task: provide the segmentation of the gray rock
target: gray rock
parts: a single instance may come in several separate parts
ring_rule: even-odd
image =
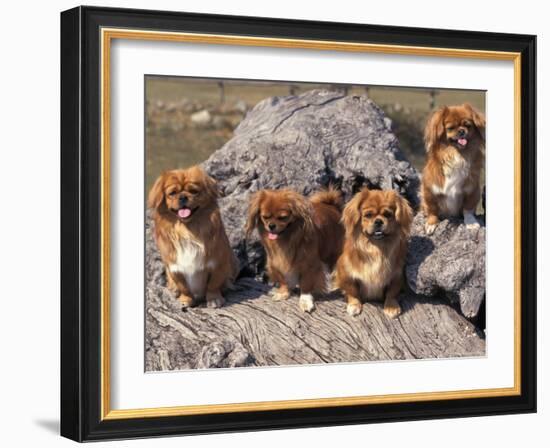
[[[192,123],[196,125],[197,126],[206,126],[211,122],[212,118],[210,112],[205,109],[198,112],[193,113],[190,117]]]
[[[204,306],[195,307],[183,312],[176,298],[169,293],[164,286],[148,283],[146,299],[146,323],[145,362],[147,371],[234,367],[267,366],[345,362],[485,356],[485,336],[448,304],[440,300],[422,300],[409,293],[401,294],[402,315],[397,319],[386,318],[380,303],[367,303],[359,317],[348,316],[342,295],[335,293],[317,301],[315,311],[311,314],[300,311],[297,295],[283,302],[273,300],[269,286],[249,278],[241,278],[234,289],[226,293],[226,305],[218,309],[211,309]],[[153,262],[154,270],[162,270],[158,262]]]
[[[425,217],[420,212],[415,218],[413,223],[406,265],[406,277],[411,290],[417,294],[434,297],[446,296],[452,303],[457,303],[460,307],[461,312],[468,318],[474,318],[478,315],[481,306],[485,299],[485,278],[486,230],[483,224],[479,229],[468,229],[460,219],[452,220],[445,220],[440,222],[434,233],[428,236],[424,231]]]
[[[396,189],[408,198],[413,206],[418,205],[419,174],[404,157],[400,150],[397,139],[391,130],[391,122],[376,104],[364,96],[346,96],[340,91],[312,90],[298,96],[274,97],[263,100],[250,111],[236,129],[233,138],[217,151],[202,165],[218,181],[223,197],[220,201],[224,222],[232,246],[236,251],[242,267],[254,275],[263,275],[263,253],[257,240],[245,241],[243,229],[245,224],[249,197],[253,192],[266,188],[290,187],[306,195],[323,186],[333,183],[341,187],[347,198],[363,186],[386,189]]]

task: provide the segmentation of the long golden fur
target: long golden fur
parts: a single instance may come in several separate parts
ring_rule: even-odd
[[[298,286],[301,294],[299,304],[302,311],[311,312],[314,308],[313,294],[327,290],[328,275],[333,268],[341,251],[344,231],[340,223],[343,200],[340,192],[331,189],[314,194],[310,199],[290,190],[261,190],[253,195],[250,202],[247,226],[247,235],[256,228],[267,254],[267,271],[271,280],[280,284],[274,296],[275,300],[284,300],[290,297],[292,289]]]
[[[183,306],[192,306],[195,302],[205,298],[209,307],[223,306],[224,300],[222,289],[230,285],[237,274],[236,259],[230,247],[217,204],[218,191],[215,181],[197,166],[189,168],[164,172],[156,181],[149,194],[148,205],[154,209],[153,217],[155,222],[154,236],[163,261],[165,265],[168,286],[175,292]]]
[[[422,200],[422,208],[427,216],[426,231],[429,234],[433,233],[441,217],[451,217],[463,214],[465,224],[469,227],[478,226],[474,213],[480,198],[480,173],[484,159],[482,149],[485,144],[485,117],[468,104],[457,106],[446,106],[438,110],[429,118],[425,130],[425,141],[427,153],[427,161],[423,171],[421,192]]]
[[[397,297],[402,286],[404,264],[407,251],[407,241],[413,216],[411,208],[406,200],[394,191],[369,190],[365,188],[356,194],[343,210],[343,221],[345,229],[345,242],[343,252],[338,260],[336,270],[336,283],[346,296],[347,302],[347,312],[352,316],[358,315],[362,310],[362,303],[367,300],[384,300],[384,312],[390,317],[397,317],[402,312]]]

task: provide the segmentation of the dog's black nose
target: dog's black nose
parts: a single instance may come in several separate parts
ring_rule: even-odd
[[[458,133],[459,137],[464,137],[466,135],[466,131],[462,129],[460,129]]]
[[[268,226],[268,227],[270,230],[274,230],[276,227],[276,225],[272,223],[271,222]]]
[[[187,204],[188,200],[189,199],[185,196],[180,196],[179,199],[179,203],[180,205],[184,205]]]
[[[375,226],[377,227],[381,227],[383,225],[383,221],[380,219],[376,219],[374,222]]]

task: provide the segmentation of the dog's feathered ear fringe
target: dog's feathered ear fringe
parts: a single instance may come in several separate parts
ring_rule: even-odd
[[[410,230],[413,218],[413,211],[408,201],[398,193],[394,192],[395,196],[395,200],[397,205],[395,214],[396,220],[400,225],[402,233],[407,236],[410,234]]]
[[[158,209],[162,203],[164,199],[164,190],[165,172],[163,172],[157,179],[154,184],[149,193],[148,198],[148,207],[151,208]]]
[[[468,103],[465,103],[463,106],[471,113],[471,117],[484,142],[485,140],[485,133],[486,123],[485,116]]]
[[[249,206],[248,211],[248,215],[245,232],[248,239],[254,230],[258,226],[259,220],[260,206],[264,196],[264,192],[265,191],[261,190],[254,193],[250,198]]]
[[[360,206],[364,200],[368,197],[369,193],[368,188],[363,188],[360,192],[356,193],[352,199],[347,203],[343,211],[342,218],[342,222],[344,226],[346,234],[349,238],[353,233],[355,228],[359,222],[361,218]]]
[[[445,106],[432,114],[429,118],[426,125],[424,133],[424,138],[426,149],[428,153],[434,150],[435,148],[444,136],[445,132],[444,124],[443,120],[449,109]]]

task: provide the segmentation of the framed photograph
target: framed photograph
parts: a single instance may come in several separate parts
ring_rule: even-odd
[[[536,412],[536,259],[535,36],[88,7],[79,7],[61,13],[61,219],[62,223],[61,434],[78,441]]]

